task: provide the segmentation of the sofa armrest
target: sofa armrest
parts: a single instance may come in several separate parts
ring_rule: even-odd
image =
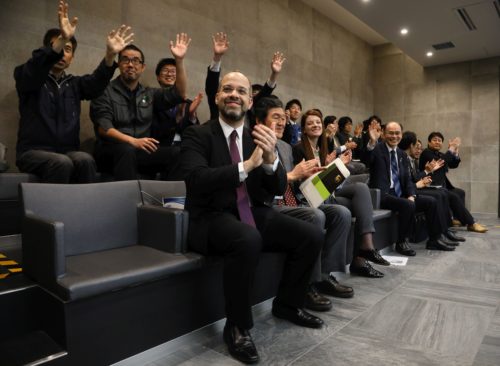
[[[23,219],[22,236],[23,270],[27,275],[43,285],[51,289],[55,288],[57,279],[65,275],[66,271],[65,253],[64,246],[64,223],[47,220],[28,211]]]
[[[185,253],[187,250],[187,244],[188,212],[180,209],[168,208],[148,205],[138,206],[138,244],[152,247],[159,250],[171,253]]]
[[[380,189],[374,188],[370,188],[370,194],[371,196],[373,209],[380,209],[381,196],[381,192]]]

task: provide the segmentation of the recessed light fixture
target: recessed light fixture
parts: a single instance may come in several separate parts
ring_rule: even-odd
[[[407,35],[408,33],[408,29],[406,28],[402,28],[400,31],[401,35]]]
[[[368,3],[372,0],[361,0],[365,3]]]
[[[433,56],[433,52],[430,52],[430,51],[426,53],[427,58],[428,57],[432,57]]]

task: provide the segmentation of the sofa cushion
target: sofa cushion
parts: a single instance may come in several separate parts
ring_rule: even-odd
[[[135,245],[127,247],[69,257],[66,258],[66,275],[58,279],[57,283],[61,288],[62,296],[67,300],[74,300],[103,293],[146,282],[200,267],[204,257],[193,253],[188,253],[184,255],[166,253],[146,246]]]

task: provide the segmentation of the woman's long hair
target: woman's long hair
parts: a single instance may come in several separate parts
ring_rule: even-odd
[[[309,140],[305,133],[306,120],[308,116],[317,116],[322,122],[322,116],[317,110],[311,109],[303,113],[301,120],[301,129],[302,133],[301,140],[304,148],[306,160],[315,159],[314,152]],[[327,140],[325,130],[322,123],[322,134],[318,140],[319,154],[321,165],[324,166],[326,162],[326,157],[328,154],[328,149]]]

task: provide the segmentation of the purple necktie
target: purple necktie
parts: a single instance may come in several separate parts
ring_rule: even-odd
[[[236,190],[237,196],[237,206],[240,219],[243,222],[254,227],[256,227],[252,212],[250,206],[249,202],[249,198],[246,187],[245,183],[242,181]],[[239,150],[236,141],[237,133],[234,129],[230,136],[230,151],[231,157],[233,164],[238,164],[241,160]]]

